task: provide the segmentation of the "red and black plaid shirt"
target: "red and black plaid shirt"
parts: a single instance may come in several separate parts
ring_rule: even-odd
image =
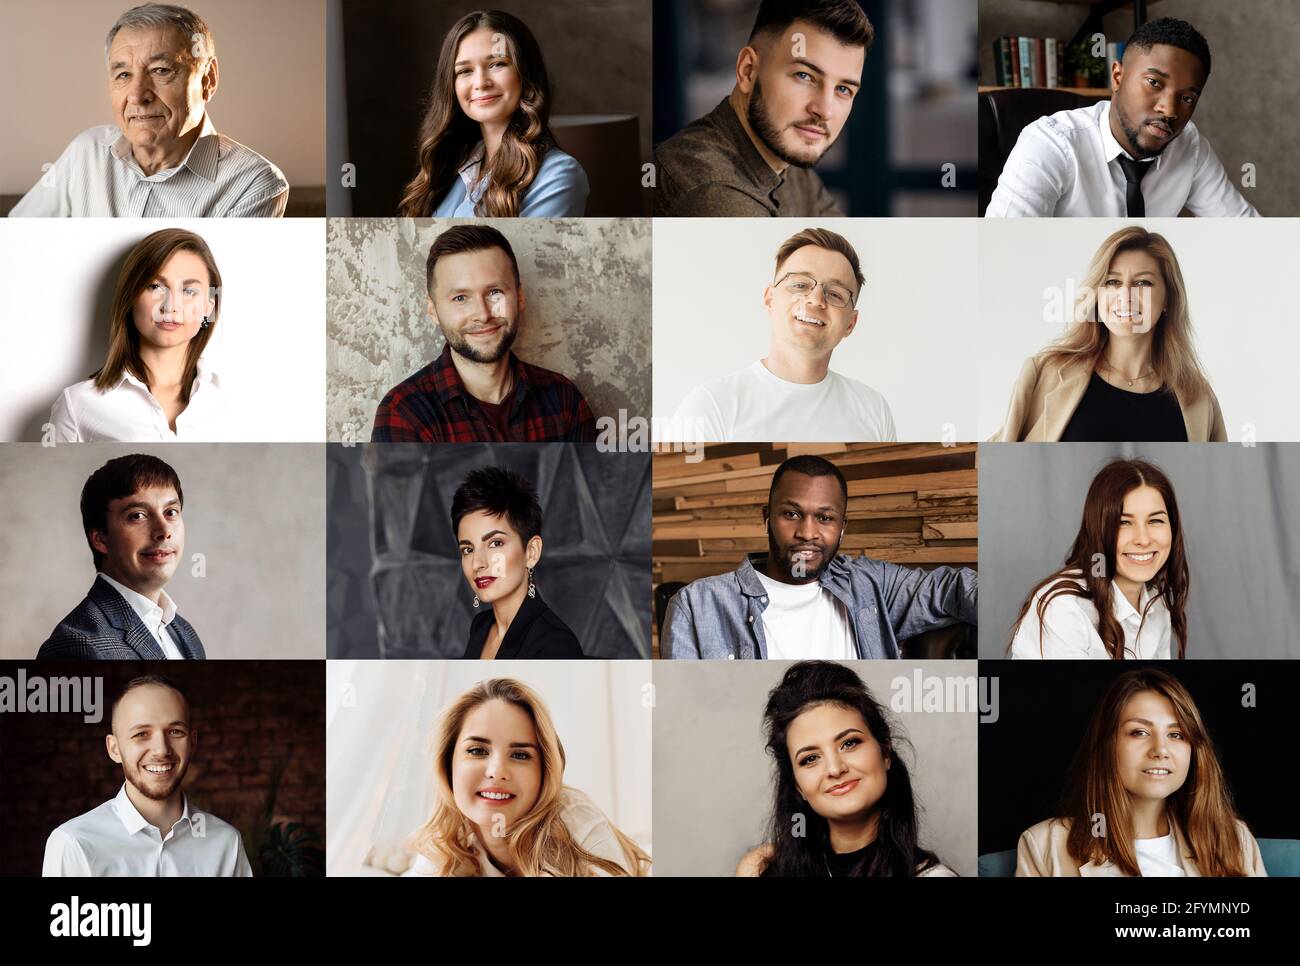
[[[594,442],[596,438],[595,418],[577,387],[561,374],[522,362],[511,352],[509,356],[514,371],[513,406],[509,419],[509,434],[503,437],[465,387],[451,359],[451,345],[446,345],[440,357],[389,391],[378,406],[371,441],[399,442],[564,441]]]

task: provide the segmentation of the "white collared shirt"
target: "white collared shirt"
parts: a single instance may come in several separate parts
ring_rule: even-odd
[[[190,810],[185,796],[182,816],[165,835],[143,817],[129,799],[125,782],[114,799],[66,822],[53,831],[46,842],[42,876],[114,876],[157,877],[204,876],[217,877],[251,877],[252,873],[238,830],[210,813]]]
[[[1055,581],[1036,592],[1012,642],[1011,658],[1109,659],[1110,655],[1098,633],[1098,611],[1090,598],[1067,594],[1057,594],[1047,606],[1041,626],[1037,614],[1038,603]],[[1139,606],[1136,610],[1112,580],[1112,610],[1124,632],[1125,659],[1168,659],[1171,655],[1172,631],[1170,615],[1163,599],[1159,598],[1150,606],[1143,621],[1141,614],[1153,596],[1149,585],[1144,585],[1139,598]],[[1080,587],[1086,586],[1081,578],[1075,578]],[[1040,625],[1042,633],[1040,650]]]
[[[206,113],[200,134],[180,164],[147,176],[135,159],[131,143],[116,125],[96,126],[76,135],[55,164],[10,211],[10,217],[282,217],[287,203],[289,184],[277,166],[247,147],[217,132]]]
[[[1113,136],[1110,125],[1110,101],[1102,101],[1090,107],[1070,110],[1039,118],[1022,131],[1007,160],[986,212],[986,217],[1053,216],[1126,217],[1126,178],[1117,158],[1128,155]],[[1258,216],[1258,212],[1238,193],[1208,141],[1200,135],[1194,123],[1190,121],[1150,164],[1156,165],[1141,181],[1146,217],[1177,216],[1184,207],[1199,217]]]
[[[220,378],[205,358],[200,358],[188,405],[176,418],[176,430],[172,432],[163,408],[144,383],[125,370],[117,385],[101,393],[90,378],[63,390],[52,406],[49,422],[54,426],[54,442],[85,442],[222,441],[224,437],[224,412]]]
[[[160,592],[160,605],[101,572],[96,575],[101,578],[120,594],[140,619],[163,651],[166,658],[170,660],[183,660],[184,656],[166,629],[176,615],[178,609],[165,590]]]

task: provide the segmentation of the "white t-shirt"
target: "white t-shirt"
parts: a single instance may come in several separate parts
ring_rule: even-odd
[[[1013,639],[1011,658],[1110,659],[1109,654],[1098,632],[1098,612],[1090,598],[1060,593],[1052,598],[1044,614],[1040,647],[1040,624],[1037,614],[1039,601],[1055,581],[1036,593]],[[1144,586],[1139,598],[1139,606],[1136,610],[1112,580],[1112,610],[1124,633],[1125,659],[1170,659],[1172,639],[1171,619],[1163,598],[1151,605],[1144,620],[1141,615],[1153,595],[1149,586]],[[1085,586],[1083,579],[1075,577],[1078,586]]]
[[[821,659],[832,660],[850,660],[858,658],[853,628],[845,607],[817,582],[799,585],[781,583],[755,571],[768,595],[768,601],[762,617],[768,659],[784,660]]]
[[[760,360],[743,370],[691,390],[678,407],[669,425],[657,428],[660,440],[685,442],[762,441],[805,441],[864,442],[895,441],[896,431],[889,405],[880,393],[862,383],[829,370],[823,380],[811,385],[788,382],[771,373]]]
[[[1138,867],[1144,877],[1184,877],[1186,873],[1181,864],[1173,831],[1165,836],[1151,839],[1135,839],[1134,843]]]

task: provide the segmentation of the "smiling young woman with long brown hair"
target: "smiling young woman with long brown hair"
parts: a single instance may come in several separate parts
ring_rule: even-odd
[[[1156,669],[1137,669],[1118,676],[1108,688],[1096,708],[1069,771],[1064,798],[1058,815],[1023,832],[1017,849],[1017,876],[1267,876],[1257,841],[1236,812],[1224,773],[1195,701],[1184,685],[1171,675]]]
[[[419,136],[417,173],[406,186],[398,212],[405,217],[500,217],[533,216],[558,217],[583,215],[589,188],[586,174],[576,160],[558,148],[550,128],[551,88],[540,47],[525,23],[510,14],[496,10],[467,13],[450,29],[443,42]]]
[[[1187,643],[1186,609],[1189,575],[1181,519],[1172,483],[1158,467],[1141,459],[1115,459],[1098,471],[1089,488],[1079,529],[1062,568],[1038,583],[1027,597],[1012,628],[1009,651],[1012,658],[1168,658],[1176,641],[1178,658],[1184,657]]]

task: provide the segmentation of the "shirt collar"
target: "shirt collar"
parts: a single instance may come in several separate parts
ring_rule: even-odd
[[[1116,582],[1112,579],[1112,608],[1115,618],[1122,623],[1129,621],[1141,622],[1143,613],[1152,597],[1152,592],[1149,584],[1144,584],[1140,593],[1138,604],[1138,608],[1134,608]],[[1153,610],[1160,604],[1153,605]]]
[[[170,175],[181,168],[186,167],[211,182],[216,182],[220,147],[219,138],[210,117],[205,110],[204,119],[198,137],[185,157],[177,166],[156,173],[155,177],[162,174]],[[107,133],[105,142],[117,159],[133,166],[143,177],[143,173],[134,158],[131,143],[119,128],[115,133],[111,130]]]
[[[115,812],[122,823],[128,835],[133,835],[151,825],[138,811],[128,796],[124,782],[113,802]],[[173,828],[182,823],[190,824],[191,820],[187,796],[182,792],[183,809],[181,817]]]
[[[452,399],[461,396],[469,396],[451,357],[452,350],[450,343],[445,343],[443,351],[436,362],[433,377],[433,383],[436,394],[444,405]],[[517,396],[525,392],[528,382],[525,366],[511,350],[509,356],[514,375],[514,385],[511,392]]]
[[[457,170],[468,194],[472,194],[479,181],[481,164],[485,155],[485,144],[481,140],[471,153],[468,160]]]
[[[206,356],[202,356],[197,360],[196,369],[196,383],[206,382],[220,386],[219,366],[214,365]],[[128,382],[146,392],[150,392],[149,387],[124,367],[120,379],[114,388],[121,386],[124,382]]]
[[[742,595],[749,597],[765,598],[769,595],[760,578],[754,564],[764,561],[767,556],[766,552],[760,551],[747,554],[740,567],[735,571]],[[822,587],[828,590],[846,570],[841,555],[837,554],[819,577],[818,582]]]
[[[1123,156],[1136,161],[1123,148],[1114,136],[1109,123],[1111,106],[1110,101],[1102,101],[1103,109],[1099,112],[1098,123],[1099,132],[1101,137],[1104,157],[1108,165],[1118,157]],[[1153,162],[1140,161],[1142,163],[1153,163],[1158,169],[1163,153],[1156,155]]]
[[[736,148],[740,157],[742,171],[759,186],[770,192],[781,186],[784,180],[784,173],[779,174],[773,170],[760,153],[742,124],[732,105],[729,96],[723,99],[710,115],[711,119],[726,135]]]
[[[161,591],[160,604],[155,604],[151,600],[99,571],[97,575],[118,591],[152,634],[160,619],[163,626],[169,624],[178,612],[176,606],[165,590]]]

